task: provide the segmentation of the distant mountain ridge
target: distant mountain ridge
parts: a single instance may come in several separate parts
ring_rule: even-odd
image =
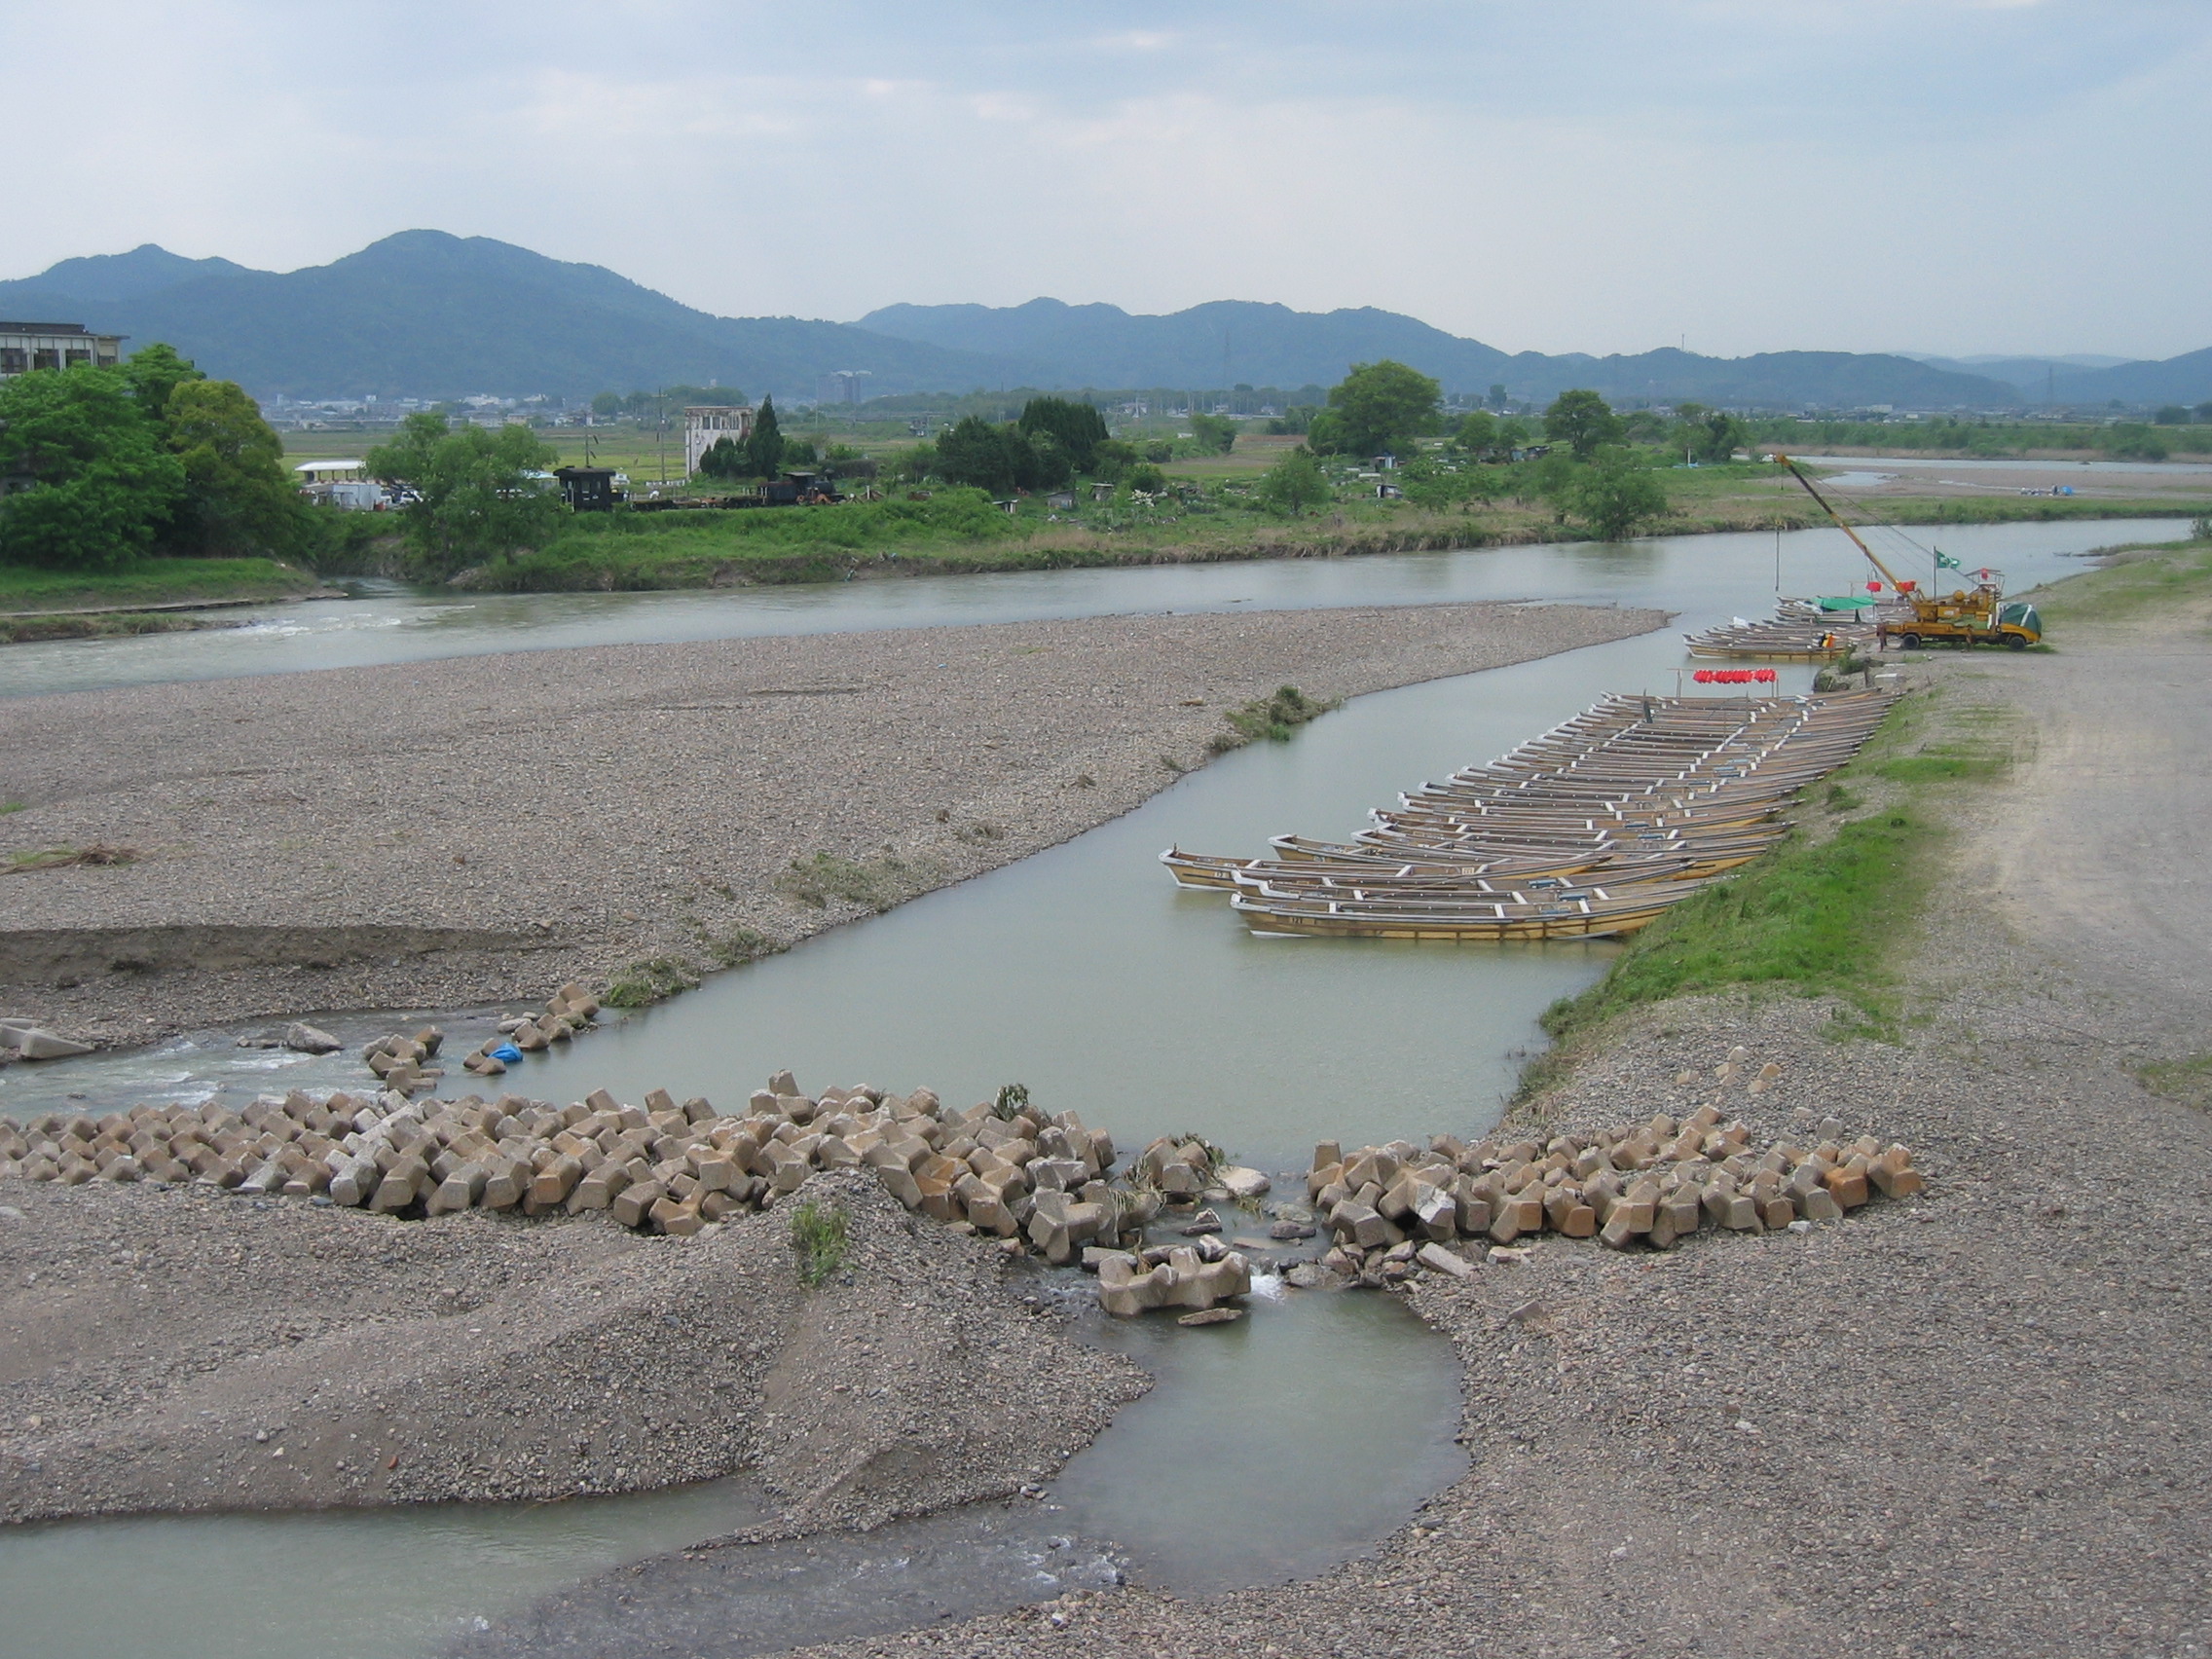
[[[811,399],[823,375],[866,370],[866,394],[963,392],[981,387],[1216,389],[1240,384],[1289,388],[1334,384],[1352,363],[1393,357],[1439,379],[1449,392],[1481,394],[1500,383],[1516,397],[1544,401],[1569,387],[1590,386],[1616,401],[1696,401],[1761,408],[2005,408],[2040,402],[2046,388],[2066,402],[2199,402],[2212,397],[2212,349],[2157,363],[2042,370],[2043,359],[2001,360],[1984,369],[1896,354],[1788,351],[1727,359],[1669,349],[1628,355],[1511,353],[1373,307],[1306,313],[1272,302],[1217,301],[1160,316],[1041,298],[1016,307],[888,305],[852,323],[711,315],[597,266],[558,261],[498,240],[420,230],[400,233],[326,265],[275,274],[217,258],[189,260],[148,242],[127,253],[64,260],[36,276],[0,283],[0,317],[80,323],[143,344],[160,339],[260,396],[579,396],[670,384],[719,384],[789,401]],[[2037,365],[2045,386],[2012,384],[2022,361]]]
[[[410,230],[327,265],[276,275],[217,261],[185,261],[151,246],[111,258],[67,261],[35,277],[0,284],[0,315],[29,314],[171,344],[202,366],[263,396],[581,396],[669,384],[721,384],[758,394],[812,395],[817,376],[839,369],[867,370],[872,390],[933,390],[997,381],[1001,364],[828,322],[782,318],[723,318],[694,310],[600,267],[557,261],[495,240]]]
[[[1570,387],[1587,386],[1615,398],[1777,406],[2005,406],[2020,400],[2016,389],[1989,377],[1930,367],[1899,355],[1795,351],[1723,360],[1671,349],[1632,355],[1513,353],[1446,333],[1413,317],[1368,308],[1308,314],[1274,303],[1214,302],[1165,315],[1134,315],[1109,304],[1072,306],[1043,298],[1011,308],[896,305],[866,313],[856,326],[943,348],[1010,357],[1027,365],[1051,365],[1060,386],[1218,387],[1239,384],[1284,387],[1334,383],[1351,362],[1393,357],[1440,380],[1448,391],[1478,392],[1502,383],[1514,396],[1546,400]]]

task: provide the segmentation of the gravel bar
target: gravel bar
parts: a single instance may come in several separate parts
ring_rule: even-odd
[[[1226,712],[1287,682],[1327,699],[1494,667],[1653,630],[1663,613],[1604,607],[1488,605],[1123,617],[547,651],[15,699],[0,732],[0,776],[18,810],[0,818],[0,855],[100,846],[133,849],[135,863],[46,867],[8,878],[0,950],[0,1009],[101,1044],[132,1043],[213,1024],[328,1010],[535,1000],[570,978],[604,985],[625,966],[663,957],[689,976],[1025,856],[1126,811],[1208,756]],[[820,853],[863,870],[866,897],[813,905],[777,892],[778,875]]]

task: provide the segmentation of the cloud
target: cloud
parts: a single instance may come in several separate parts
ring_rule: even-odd
[[[2206,344],[2199,284],[2212,234],[2186,195],[2212,158],[2198,90],[2212,78],[2212,18],[2199,4],[1974,0],[1589,0],[1565,8],[1468,0],[1225,0],[1203,9],[1140,0],[1046,8],[959,0],[927,9],[827,0],[803,14],[756,2],[328,0],[309,29],[276,0],[203,0],[188,10],[142,0],[22,0],[0,16],[0,53],[16,60],[65,22],[97,50],[10,87],[14,129],[43,134],[41,210],[0,228],[0,272],[147,240],[278,268],[326,260],[411,224],[487,235],[610,267],[714,311],[850,316],[898,299],[1016,303],[1040,293],[1159,311],[1226,296],[1402,310],[1509,348],[1633,351],[1687,334],[1702,349],[2102,350],[2162,355]]]

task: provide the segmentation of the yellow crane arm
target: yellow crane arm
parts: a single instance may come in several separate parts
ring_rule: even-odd
[[[1899,580],[1855,530],[1818,490],[1793,460],[1777,451],[1775,460],[1786,467],[1812,498],[1844,532],[1894,590],[1899,589]]]

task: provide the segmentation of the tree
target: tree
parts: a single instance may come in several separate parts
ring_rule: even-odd
[[[169,396],[179,385],[205,379],[191,360],[182,358],[170,346],[156,342],[131,354],[122,365],[122,372],[129,386],[141,412],[149,421],[158,422],[165,418]]]
[[[1358,364],[1327,394],[1330,408],[1337,418],[1337,427],[1330,435],[1341,454],[1373,455],[1411,447],[1415,440],[1436,430],[1440,423],[1437,405],[1442,394],[1439,383],[1401,363],[1386,359],[1371,364]]]
[[[1016,440],[1026,444],[1030,452],[1027,483],[1023,487],[1048,489],[1060,487],[1071,481],[1075,471],[1071,456],[1060,438],[1051,430],[1042,430],[1025,436],[1016,429],[1014,434]],[[1020,458],[1017,454],[1014,458],[1018,471]]]
[[[1236,423],[1230,418],[1195,413],[1191,416],[1194,439],[1202,452],[1213,454],[1229,454],[1233,450],[1237,432]]]
[[[1307,447],[1302,446],[1289,452],[1264,474],[1259,487],[1259,499],[1271,509],[1301,517],[1308,508],[1317,508],[1330,500],[1332,493],[1313,453]]]
[[[1666,515],[1670,506],[1664,488],[1641,454],[1616,444],[1601,448],[1589,464],[1576,466],[1564,491],[1565,504],[1604,541],[1626,539],[1641,527]]]
[[[1092,475],[1109,482],[1119,482],[1140,460],[1136,446],[1124,440],[1107,439],[1096,446]]]
[[[603,391],[592,398],[590,406],[595,417],[611,418],[623,413],[626,401],[621,394],[610,391]]]
[[[131,384],[119,369],[81,365],[60,371],[39,371],[0,381],[0,477],[30,480],[29,485],[0,498],[0,562],[92,571],[121,565],[149,551],[185,492],[184,468],[161,442],[159,428],[141,414]]]
[[[551,534],[561,510],[558,498],[532,475],[551,465],[556,454],[524,425],[502,425],[496,433],[471,425],[451,431],[442,416],[416,413],[404,419],[392,443],[372,449],[365,461],[373,476],[408,488],[416,498],[401,510],[402,526],[418,566],[427,573],[446,575],[467,565],[538,545]]]
[[[1488,453],[1496,445],[1498,423],[1493,415],[1478,409],[1466,415],[1455,429],[1452,440],[1456,446],[1469,454],[1480,456]]]
[[[745,450],[737,440],[725,435],[717,439],[702,452],[694,472],[700,476],[727,480],[732,480],[748,476],[748,462]]]
[[[1677,424],[1673,440],[1695,460],[1705,461],[1726,461],[1749,438],[1749,429],[1740,419],[1724,411],[1709,409],[1692,401],[1677,405]]]
[[[1623,436],[1622,424],[1599,393],[1590,389],[1570,389],[1561,393],[1543,415],[1546,438],[1569,445],[1577,459],[1588,461],[1602,445],[1618,444]]]
[[[1489,402],[1493,409],[1503,412],[1510,401],[1506,386],[1501,383],[1493,383],[1489,388]]]
[[[2187,407],[2179,405],[2168,405],[2158,408],[2154,417],[2156,424],[2163,425],[2177,425],[2190,424],[2190,411]]]
[[[937,472],[939,465],[939,453],[935,442],[922,441],[898,454],[893,463],[894,476],[914,484],[920,484]]]
[[[1034,444],[1042,434],[1050,434],[1061,447],[1073,471],[1088,475],[1095,473],[1100,446],[1110,441],[1106,424],[1098,410],[1091,403],[1054,397],[1038,397],[1025,403],[1017,424],[1019,431]]]
[[[282,441],[261,416],[258,406],[234,382],[195,379],[176,383],[166,397],[164,422],[167,444],[182,465],[186,489],[176,516],[176,537],[208,556],[289,552],[300,538],[302,502],[282,462]]]
[[[1040,472],[1037,453],[1015,424],[996,425],[977,416],[966,416],[942,432],[937,441],[939,473],[947,483],[972,485],[1003,497],[1017,488],[1035,488]]]
[[[1147,461],[1140,461],[1127,473],[1126,486],[1133,493],[1142,493],[1156,497],[1164,493],[1167,487],[1167,480],[1157,464]]]
[[[745,444],[747,471],[755,477],[772,479],[779,475],[784,458],[785,444],[771,395],[764,396]]]
[[[1532,431],[1527,421],[1517,416],[1507,416],[1498,421],[1495,442],[1498,449],[1505,452],[1528,447]]]

